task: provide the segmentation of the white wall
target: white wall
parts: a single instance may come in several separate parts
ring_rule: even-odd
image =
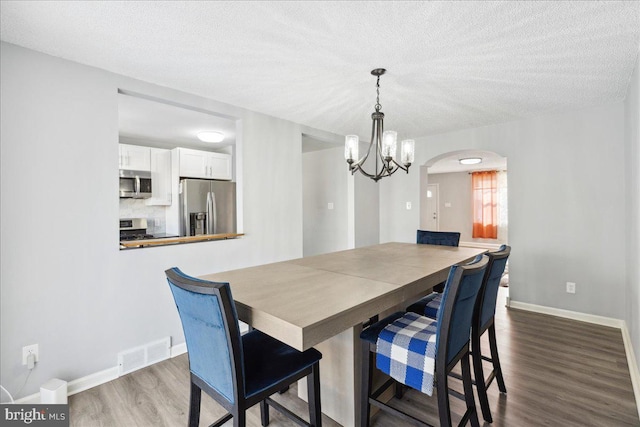
[[[380,224],[379,189],[379,184],[357,172],[353,177],[355,210],[353,218],[355,225],[355,247],[360,247],[378,244],[380,240],[379,228]]]
[[[377,183],[359,173],[351,176],[343,156],[344,148],[335,148],[303,153],[303,213],[304,257],[324,253],[371,245],[379,243],[379,188]],[[328,210],[328,202],[334,202],[334,210]]]
[[[626,261],[622,252],[625,245],[625,210],[624,107],[621,102],[577,111],[551,114],[537,118],[430,136],[416,140],[416,165],[421,165],[435,156],[455,150],[474,149],[493,151],[509,159],[509,242],[513,249],[510,261],[510,295],[513,300],[610,317],[621,318],[624,305]],[[413,200],[413,206],[417,206],[420,175],[417,170],[407,176],[385,180],[381,189],[381,241],[413,241],[419,220],[418,210],[407,211],[404,207],[405,201]],[[577,292],[573,295],[565,292],[565,281],[577,282]]]
[[[348,171],[347,165],[343,158],[344,149],[340,147],[303,153],[302,157],[303,183],[303,256],[309,256],[347,249],[349,241],[348,228]],[[333,203],[333,209],[328,208],[329,203]]]
[[[639,128],[640,118],[640,57],[636,62],[636,66],[630,82],[625,105],[625,157],[626,161],[625,168],[626,193],[627,203],[626,240],[627,276],[626,287],[626,320],[634,347],[634,351],[640,371],[640,132]]]
[[[416,243],[416,231],[420,222],[420,165],[433,156],[424,157],[424,149],[420,139],[416,139],[416,154],[415,161],[408,174],[401,171],[396,173],[392,178],[386,178],[379,181],[380,191],[380,211],[380,243],[395,241]],[[406,209],[406,202],[411,202],[411,209]]]
[[[174,344],[184,341],[179,320],[163,272],[174,265],[196,275],[302,256],[301,126],[293,123],[139,81],[2,43],[0,51],[1,131],[0,137],[1,191],[0,299],[1,347],[0,383],[15,394],[28,375],[20,360],[22,345],[40,344],[40,360],[19,397],[37,392],[41,384],[53,377],[71,380],[115,366],[117,352],[170,335]],[[124,251],[118,250],[118,204],[116,194],[118,186],[118,87],[239,118],[242,124],[237,150],[240,158],[238,181],[244,185],[239,201],[246,237],[234,240]]]

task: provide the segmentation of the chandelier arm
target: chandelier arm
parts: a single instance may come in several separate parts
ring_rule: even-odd
[[[382,129],[383,125],[382,120],[378,119],[374,119],[374,126],[376,130],[375,140],[376,146],[376,162],[375,166],[376,176],[380,176],[383,170],[384,166],[384,161],[382,161],[382,168],[380,168],[380,161],[382,160],[381,141]]]
[[[396,167],[387,175],[390,176],[396,172],[401,168],[398,167]]]
[[[361,166],[367,159],[370,155],[372,146],[374,141],[376,124],[376,120],[375,118],[372,124],[372,129],[370,142],[366,153],[363,157],[353,164],[352,167],[355,168],[356,166],[360,166],[359,168],[363,173],[364,171]]]
[[[408,169],[411,164],[407,165],[409,166],[403,165],[399,163],[394,159],[392,159],[391,162],[396,165],[397,168],[395,169],[399,168],[407,172],[408,174]]]
[[[350,167],[354,168],[359,165],[359,171],[364,172],[362,166],[368,158],[371,153],[374,142],[376,142],[376,151],[378,151],[378,144],[376,140],[376,131],[378,119],[374,119],[372,125],[371,137],[367,151],[365,155]],[[380,154],[376,153],[376,167],[375,169],[377,174],[378,164],[378,158]],[[376,176],[377,175],[366,174],[371,177]]]
[[[390,162],[395,162],[392,157],[391,161],[387,161],[384,157],[382,151],[382,136],[384,132],[384,125],[383,120],[380,120],[378,128],[378,145],[379,149],[378,152],[378,156],[382,162],[382,166],[380,170],[377,174],[378,176],[383,177],[389,176],[395,171],[392,166]]]
[[[356,171],[358,171],[362,174],[367,177],[375,180],[375,181],[379,180],[382,176],[374,175],[367,172],[359,165],[357,166],[355,166],[351,171],[352,175],[354,175]]]

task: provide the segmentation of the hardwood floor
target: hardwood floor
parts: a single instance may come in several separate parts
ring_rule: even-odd
[[[500,394],[495,383],[489,390],[489,399],[494,421],[484,426],[509,427],[542,426],[640,426],[620,330],[550,316],[504,308],[504,300],[507,290],[501,287],[496,318],[499,351],[507,389],[507,395]],[[110,382],[70,397],[70,425],[80,427],[107,426],[187,426],[189,392],[187,355],[182,355],[127,375]],[[410,411],[428,422],[438,425],[436,397],[430,397],[410,389],[401,400],[394,399],[393,403],[400,409]],[[201,426],[207,426],[224,414],[223,409],[203,393]],[[275,397],[306,419],[307,405],[298,396],[294,386],[287,393]],[[372,416],[371,425],[375,427],[399,427],[410,425],[382,412]],[[272,409],[270,426],[291,426],[296,425]],[[451,402],[454,422],[458,422],[464,409],[464,403],[452,397]],[[248,426],[260,426],[259,410],[257,406],[248,411]],[[323,415],[323,426],[339,426],[333,420]]]

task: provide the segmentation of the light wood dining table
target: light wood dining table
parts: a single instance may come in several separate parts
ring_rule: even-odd
[[[229,282],[239,318],[253,327],[301,351],[314,347],[324,354],[320,364],[322,411],[341,425],[348,427],[358,425],[360,346],[359,334],[363,323],[373,316],[401,308],[430,291],[433,286],[446,280],[450,267],[455,264],[469,261],[487,250],[478,248],[440,246],[393,242],[218,273],[203,275],[202,279],[220,282]],[[300,384],[298,388],[300,397],[306,400],[306,385]]]

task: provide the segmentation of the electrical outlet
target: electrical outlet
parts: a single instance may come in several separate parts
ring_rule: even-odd
[[[38,344],[34,344],[32,345],[24,346],[22,349],[22,365],[27,365],[27,358],[29,354],[33,354],[35,357],[35,361],[39,363],[39,346]]]
[[[566,282],[566,292],[568,293],[575,294],[576,292],[576,283],[572,282]]]
[[[334,209],[334,204],[333,202],[329,202],[328,205],[328,209],[330,210]]]

